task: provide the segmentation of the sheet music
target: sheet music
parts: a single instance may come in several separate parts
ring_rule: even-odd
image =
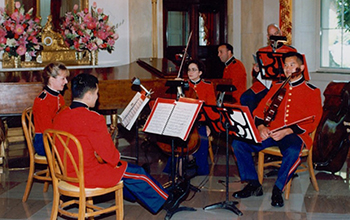
[[[190,126],[192,119],[195,115],[198,104],[189,103],[177,102],[174,110],[168,122],[168,124],[163,133],[165,135],[176,137],[184,138],[187,132],[187,128]]]
[[[181,98],[177,101],[169,99],[158,98],[153,108],[151,113],[144,126],[143,131],[157,134],[180,138],[183,140],[187,139],[196,118],[203,103],[201,100]]]
[[[121,120],[121,124],[126,128],[129,130],[131,129],[137,118],[144,107],[147,103],[148,103],[149,99],[148,97],[144,97],[144,100],[141,93],[139,92],[137,92],[133,98],[127,106],[119,117]]]
[[[268,89],[270,89],[272,84],[272,80],[270,79],[264,79],[263,80],[262,75],[264,76],[266,75],[265,70],[264,68],[261,68],[261,70],[258,74],[256,78]],[[263,63],[261,59],[259,59],[259,60],[261,64],[262,67],[263,65]]]
[[[168,119],[172,112],[175,106],[174,104],[162,103],[158,103],[157,107],[155,110],[151,120],[150,121],[145,131],[147,132],[159,134],[162,134],[165,126],[168,121]]]

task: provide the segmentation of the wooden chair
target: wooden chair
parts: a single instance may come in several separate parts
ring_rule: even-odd
[[[82,146],[77,138],[68,132],[49,129],[44,132],[44,145],[47,156],[53,183],[53,203],[51,215],[51,219],[56,219],[58,214],[59,213],[69,217],[74,217],[81,220],[86,218],[95,216],[114,211],[116,211],[116,219],[123,219],[124,214],[123,203],[123,182],[121,181],[115,186],[108,188],[85,188],[84,181],[84,166]],[[115,191],[115,205],[105,208],[100,207],[93,204],[93,197],[107,194]],[[67,164],[70,164],[74,169],[76,177],[67,176]],[[74,204],[79,205],[79,211],[69,210],[70,206]],[[77,162],[73,157],[72,151],[78,152],[79,156]],[[68,200],[64,201],[60,200],[61,195],[67,196]],[[79,184],[77,186],[71,184],[71,183]]]
[[[29,155],[29,171],[28,178],[25,191],[22,200],[24,202],[26,202],[30,193],[34,179],[45,181],[43,192],[47,192],[50,182],[52,181],[49,170],[47,165],[48,165],[46,156],[41,156],[35,153],[35,150],[33,146],[33,141],[35,133],[35,128],[33,122],[32,106],[25,109],[22,113],[21,122],[25,137]],[[36,164],[46,165],[46,169],[35,172],[36,168]]]
[[[259,152],[258,157],[258,175],[259,181],[262,185],[263,180],[264,170],[265,167],[272,166],[280,167],[281,161],[274,161],[265,163],[264,158],[265,154],[268,154],[276,156],[282,157],[282,155],[278,147],[272,146],[274,147],[269,147]],[[295,173],[303,172],[308,170],[311,180],[313,186],[316,191],[319,191],[318,183],[317,182],[314,171],[312,159],[312,149],[313,147],[311,146],[310,150],[304,149],[302,151],[301,157],[307,157],[306,164],[301,163],[297,169]],[[290,180],[287,184],[285,190],[285,199],[288,200],[289,198],[292,179],[290,179]],[[311,133],[312,141],[314,137],[316,130],[315,131]]]

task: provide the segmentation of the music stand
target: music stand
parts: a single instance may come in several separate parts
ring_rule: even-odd
[[[224,104],[224,107],[210,106],[204,106],[204,113],[205,117],[209,119],[208,121],[212,121],[214,113],[215,114],[220,117],[220,121],[219,125],[215,119],[213,123],[209,124],[213,131],[218,132],[225,132],[226,136],[226,200],[222,202],[215,203],[211,205],[206,206],[202,209],[207,210],[214,209],[218,208],[230,210],[239,216],[244,215],[235,205],[239,203],[236,201],[229,201],[229,139],[229,135],[232,135],[237,138],[255,142],[261,142],[261,139],[256,128],[253,123],[253,120],[248,107],[231,104]]]

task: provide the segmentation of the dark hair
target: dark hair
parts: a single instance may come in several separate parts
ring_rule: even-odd
[[[97,89],[98,79],[94,76],[86,73],[82,73],[74,77],[71,82],[71,88],[73,100],[74,98],[78,98],[80,99],[89,91],[94,91]]]
[[[47,85],[50,77],[56,78],[59,74],[59,71],[66,71],[68,74],[69,77],[69,71],[63,63],[59,62],[54,62],[52,63],[51,63],[46,66],[45,67],[42,74],[43,82],[46,86]]]
[[[285,59],[289,57],[293,57],[293,56],[297,57],[297,61],[302,65],[304,64],[304,58],[300,53],[296,52],[289,52],[284,54],[283,55],[283,63],[285,63]]]
[[[233,46],[231,44],[225,43],[223,43],[219,45],[219,47],[222,46],[226,46],[227,50],[231,51],[232,54],[234,54],[233,51]]]
[[[206,68],[203,62],[199,60],[192,60],[188,61],[188,62],[186,66],[186,73],[188,70],[188,68],[191,63],[192,65],[192,63],[197,65],[199,71],[202,71],[202,75],[199,77],[203,78],[204,74],[205,76]]]

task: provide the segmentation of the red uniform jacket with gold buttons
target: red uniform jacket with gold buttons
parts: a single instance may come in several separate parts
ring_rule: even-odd
[[[246,83],[247,79],[245,67],[241,61],[233,57],[228,61],[226,62],[226,66],[223,73],[223,78],[226,79],[231,79],[232,81],[232,85],[234,85],[235,86],[237,90],[233,92],[232,91],[233,103],[238,104],[240,103],[240,97],[246,90]]]
[[[36,133],[42,133],[47,129],[52,128],[53,124],[53,120],[54,118],[57,114],[57,112],[65,106],[65,102],[63,96],[58,92],[50,89],[49,87],[45,86],[43,91],[42,92],[39,96],[35,98],[33,106],[33,111],[35,130]]]
[[[312,140],[309,134],[315,130],[322,116],[322,108],[321,93],[319,89],[306,81],[302,78],[292,83],[287,83],[285,95],[278,109],[274,120],[270,124],[269,130],[272,130],[284,127],[290,127],[303,141],[308,149],[312,146]],[[253,114],[255,118],[256,127],[263,123],[264,117],[264,111],[267,107],[266,103],[269,103],[271,98],[280,87],[282,83],[276,83],[271,88],[265,97],[261,101],[258,106],[254,111]],[[310,116],[314,116],[313,120],[310,120],[294,124],[296,122],[304,119]]]
[[[104,117],[96,112],[90,111],[84,103],[73,102],[70,108],[66,108],[58,114],[54,121],[54,129],[66,131],[77,137],[83,147],[85,184],[86,188],[103,187],[110,187],[115,185],[120,181],[124,174],[127,166],[126,162],[120,160],[121,154],[116,148],[112,140],[107,128],[106,122]],[[106,163],[100,164],[95,156],[96,152]],[[71,167],[68,172],[68,174],[75,177],[75,173]],[[122,165],[118,165],[119,161]],[[76,152],[72,153],[76,153],[76,157],[78,156]]]
[[[189,84],[190,88],[194,89],[194,90],[196,93],[197,97],[199,100],[203,100],[206,105],[216,105],[216,98],[215,91],[214,87],[212,83],[208,81],[204,81],[202,78],[201,80],[195,83],[190,80],[189,79]],[[206,108],[208,114],[215,114],[208,108]],[[201,121],[205,121],[204,116],[201,116],[199,120]]]

